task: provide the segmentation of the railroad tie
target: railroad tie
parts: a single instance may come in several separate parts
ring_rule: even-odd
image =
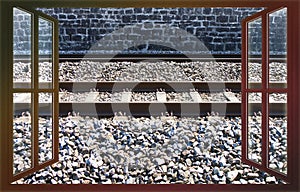
[[[21,95],[17,96],[19,97],[14,98],[14,103],[30,103],[31,101],[31,94],[25,94]]]
[[[166,102],[167,101],[166,98],[166,92],[159,91],[157,92],[156,93],[157,97],[157,101],[160,102]]]
[[[129,92],[125,91],[127,92],[122,92],[121,98],[121,102],[127,103],[131,101],[131,97],[132,93],[130,92]]]
[[[197,103],[201,103],[202,101],[202,99],[198,92],[194,91],[193,91],[189,92],[189,93],[193,101]]]
[[[235,96],[233,92],[225,92],[223,93],[226,98],[231,102],[240,102],[238,98]]]
[[[99,94],[99,92],[90,92],[86,98],[85,99],[85,103],[95,103],[97,98]]]

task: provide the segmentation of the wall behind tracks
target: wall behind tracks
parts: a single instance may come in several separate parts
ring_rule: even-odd
[[[86,54],[88,50],[92,49],[95,54],[115,54],[119,53],[128,54],[149,54],[158,53],[163,54],[189,52],[189,54],[209,53],[214,54],[241,54],[241,23],[242,19],[255,13],[261,10],[260,8],[78,8],[74,9],[70,8],[52,8],[48,9],[38,9],[41,11],[59,20],[59,50],[61,55],[71,54]],[[279,51],[284,52],[282,44],[274,45],[275,47],[279,47]],[[15,42],[22,43],[18,38],[23,39],[15,34]],[[24,50],[16,50],[16,53],[25,54]],[[20,27],[18,31],[22,30],[21,25],[14,25]],[[205,47],[199,46],[202,42]],[[183,46],[176,46],[181,43]],[[185,50],[179,50],[183,47]],[[47,42],[39,42],[42,44]]]

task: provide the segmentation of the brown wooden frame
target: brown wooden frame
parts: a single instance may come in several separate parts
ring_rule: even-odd
[[[6,30],[1,30],[0,49],[0,74],[1,72],[0,81],[0,101],[1,105],[0,116],[0,129],[1,149],[0,153],[1,161],[1,190],[4,191],[91,191],[254,191],[258,190],[263,191],[299,191],[299,138],[299,134],[300,120],[299,116],[300,112],[299,98],[300,94],[300,77],[299,72],[300,54],[299,47],[300,41],[299,37],[300,15],[299,11],[300,5],[299,0],[263,0],[221,0],[189,0],[185,1],[179,0],[167,0],[163,1],[155,0],[139,0],[135,1],[129,0],[107,0],[99,1],[95,0],[77,1],[62,0],[58,1],[42,0],[30,0],[26,1],[18,0],[2,0],[0,7],[0,13],[1,29],[8,29]],[[11,185],[8,178],[9,170],[7,166],[9,163],[9,158],[5,158],[9,152],[7,147],[9,143],[8,138],[9,135],[8,128],[9,111],[11,107],[8,103],[12,103],[9,92],[12,79],[9,74],[9,65],[6,63],[12,63],[12,33],[11,10],[13,6],[19,6],[25,8],[33,9],[37,7],[264,7],[269,8],[286,6],[288,10],[288,54],[287,59],[289,64],[288,69],[289,73],[288,80],[288,110],[289,117],[288,150],[289,158],[288,163],[290,167],[290,184],[284,185],[184,185],[186,184],[178,185]],[[247,58],[243,55],[243,62]],[[245,45],[245,38],[242,43]]]
[[[58,161],[59,148],[58,135],[58,116],[59,112],[58,105],[58,92],[59,88],[58,83],[58,22],[51,17],[40,12],[33,10],[24,9],[20,7],[13,7],[31,14],[31,25],[32,35],[31,39],[32,43],[31,50],[32,51],[31,58],[33,68],[31,80],[31,84],[30,88],[14,88],[10,89],[8,95],[12,95],[14,93],[31,93],[31,105],[32,111],[31,115],[32,129],[31,139],[32,145],[31,168],[21,172],[13,176],[13,151],[9,149],[7,155],[10,160],[7,167],[9,171],[7,175],[9,181],[14,181],[24,177],[31,173],[37,171]],[[38,46],[39,42],[38,38],[39,32],[38,34],[39,26],[38,28],[39,17],[53,24],[52,33],[52,42],[53,49],[52,62],[53,69],[52,88],[39,88],[38,73],[39,57]],[[39,132],[39,125],[38,118],[33,118],[39,116],[39,104],[38,97],[39,93],[52,93],[52,159],[49,160],[40,164],[39,161],[39,140],[38,136]],[[13,113],[12,108],[8,108],[8,113],[11,118],[8,119],[8,126],[12,128],[12,121]],[[12,142],[13,138],[11,132],[10,133],[7,138],[9,139],[8,143],[8,147],[12,149],[13,144]],[[10,82],[11,88],[14,85]],[[8,74],[11,76],[12,72]]]
[[[269,43],[269,22],[268,15],[273,12],[281,9],[286,7],[278,7],[276,8],[270,8],[253,15],[247,18],[242,22],[243,43],[243,52],[242,75],[244,77],[242,81],[242,94],[243,98],[242,107],[243,105],[242,114],[242,141],[246,141],[242,143],[242,161],[252,166],[256,167],[288,182],[290,182],[292,176],[290,171],[292,168],[288,157],[288,174],[286,175],[280,173],[272,169],[268,168],[268,151],[269,141],[268,143],[269,134],[268,130],[269,124],[268,120],[269,116],[268,110],[269,106],[268,95],[272,93],[288,93],[290,83],[287,83],[288,87],[286,88],[269,88],[269,81],[268,77],[269,73],[269,55],[268,51]],[[261,125],[262,133],[262,163],[260,164],[248,159],[247,155],[248,155],[247,147],[248,141],[247,135],[248,133],[248,103],[247,94],[250,93],[254,93],[254,92],[262,94],[262,127]],[[261,88],[247,88],[249,83],[247,78],[248,60],[248,29],[247,24],[252,21],[257,20],[255,19],[262,18],[262,79]],[[288,156],[292,154],[289,146],[288,145]],[[289,117],[290,107],[290,103],[288,103],[288,115]],[[288,124],[288,138],[289,136],[289,130],[292,129]],[[287,65],[290,65],[288,58]],[[288,122],[291,119],[288,117]],[[290,72],[288,68],[288,75]]]

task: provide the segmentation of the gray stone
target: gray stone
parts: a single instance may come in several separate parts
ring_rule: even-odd
[[[165,160],[161,158],[156,158],[155,161],[156,164],[160,166],[161,165],[165,164]]]
[[[135,182],[134,178],[130,177],[126,180],[127,185],[128,184],[134,184]]]
[[[227,173],[227,177],[230,182],[231,180],[231,182],[238,178],[239,174],[240,174],[238,170],[233,170],[235,171],[230,171]]]
[[[218,175],[219,174],[219,170],[221,170],[217,167],[214,167],[213,169],[213,173],[214,175]]]

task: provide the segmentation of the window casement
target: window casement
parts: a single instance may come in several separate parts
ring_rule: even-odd
[[[10,171],[9,177],[11,181],[16,180],[41,169],[58,161],[58,63],[57,50],[58,46],[57,41],[58,25],[57,21],[48,16],[36,11],[31,11],[17,7],[13,7],[13,63],[10,69],[13,75],[12,90],[12,101],[10,111],[10,126],[12,126],[10,145],[9,144],[10,151],[9,158],[11,159],[9,167]],[[20,67],[23,70],[15,70]]]
[[[288,76],[284,76],[279,72],[272,69],[273,65],[280,65],[281,69],[289,72],[288,67],[290,64],[287,57],[288,53],[287,30],[287,21],[288,9],[285,7],[273,9],[267,9],[244,20],[242,25],[243,33],[243,54],[244,58],[242,67],[243,71],[242,76],[242,119],[243,121],[242,126],[243,138],[242,147],[242,161],[285,180],[290,182],[291,176],[291,167],[289,164],[289,153],[287,139],[289,132],[289,106]],[[278,115],[286,123],[274,126]],[[276,141],[272,142],[272,132],[280,135],[280,139],[276,139]],[[280,15],[280,29],[274,20],[276,15]],[[275,37],[282,46],[278,48],[273,47]],[[284,102],[277,102],[273,100],[275,95],[280,96]],[[281,82],[274,81],[274,76],[281,76]]]

